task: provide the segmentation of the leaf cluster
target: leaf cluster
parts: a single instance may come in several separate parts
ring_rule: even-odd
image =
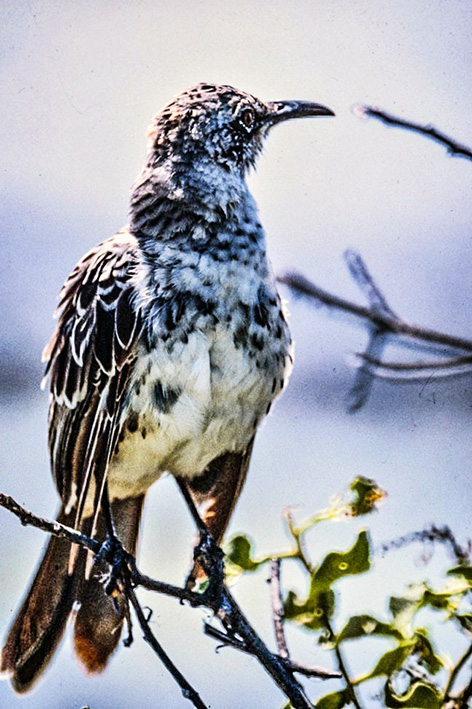
[[[375,554],[367,530],[361,530],[351,548],[346,551],[329,551],[316,565],[308,558],[306,534],[320,522],[342,518],[349,519],[370,514],[386,496],[373,480],[358,478],[351,484],[348,496],[334,497],[328,507],[301,524],[295,524],[291,511],[286,514],[289,534],[293,545],[291,550],[256,558],[250,539],[240,534],[228,542],[227,557],[230,574],[254,572],[272,559],[298,561],[304,569],[308,591],[301,599],[291,587],[283,592],[283,621],[298,625],[314,635],[314,641],[328,652],[334,653],[342,678],[342,685],[337,691],[320,697],[315,706],[319,709],[338,709],[353,705],[359,708],[358,687],[374,679],[382,683],[381,704],[387,707],[416,707],[420,709],[439,709],[451,706],[466,707],[467,698],[472,692],[471,672],[469,667],[469,685],[462,689],[457,687],[458,676],[470,662],[472,654],[472,608],[470,603],[472,587],[472,567],[465,562],[448,570],[441,590],[435,590],[425,583],[409,586],[402,595],[391,595],[385,618],[377,618],[368,612],[350,617],[340,630],[336,631],[340,599],[339,582],[349,576],[368,573],[371,569]],[[371,663],[360,676],[352,677],[348,672],[345,656],[353,642],[362,643],[371,637],[381,637],[388,643],[388,649],[375,657],[371,645],[367,654],[359,652],[358,657],[366,657]],[[469,646],[465,653],[451,659],[435,646],[432,638],[435,624],[449,625],[457,636],[457,647]],[[421,622],[425,615],[432,620],[428,628]]]

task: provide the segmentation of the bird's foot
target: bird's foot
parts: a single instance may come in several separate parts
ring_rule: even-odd
[[[224,564],[224,553],[221,548],[215,541],[210,532],[206,531],[200,534],[200,539],[194,550],[194,566],[186,580],[186,589],[192,589],[199,577],[202,570],[208,578],[208,582],[203,594],[209,598],[213,598],[221,588],[224,582],[225,571]]]
[[[120,540],[116,536],[108,534],[95,558],[95,563],[106,562],[109,566],[109,571],[104,577],[104,586],[106,594],[113,596],[118,589],[119,580],[123,578],[123,574],[129,569],[129,561],[131,556],[124,548]]]

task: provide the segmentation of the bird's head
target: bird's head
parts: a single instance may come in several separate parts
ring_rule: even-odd
[[[229,171],[236,169],[243,172],[253,165],[262,147],[263,140],[272,126],[286,120],[303,117],[328,116],[335,115],[330,109],[318,104],[305,101],[287,101],[263,102],[249,94],[225,85],[202,83],[178,95],[155,117],[149,133],[150,158],[153,163],[170,158],[186,165],[195,164],[202,160],[209,160],[220,165]]]

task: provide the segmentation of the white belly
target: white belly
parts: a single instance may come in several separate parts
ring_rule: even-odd
[[[138,360],[140,365],[133,374],[132,394],[123,428],[124,436],[111,462],[109,472],[109,488],[112,499],[143,493],[164,472],[191,478],[202,473],[213,459],[229,451],[242,451],[246,448],[272,400],[280,393],[283,379],[287,379],[288,357],[282,357],[282,363],[262,370],[248,355],[245,348],[235,348],[232,333],[219,325],[210,333],[196,331],[190,335],[187,344],[177,343],[170,353],[164,344]],[[160,392],[170,392],[168,407],[156,405],[155,389],[157,385]]]

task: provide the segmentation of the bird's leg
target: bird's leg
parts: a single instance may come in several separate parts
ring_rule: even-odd
[[[200,533],[200,539],[194,550],[194,559],[195,563],[186,580],[186,588],[191,590],[194,586],[198,576],[198,569],[200,566],[208,577],[208,586],[203,593],[209,598],[215,597],[224,582],[225,569],[224,564],[224,554],[221,548],[215,541],[210,532],[207,530]]]
[[[208,586],[204,592],[209,598],[217,593],[224,581],[224,554],[220,546],[217,544],[207,526],[200,516],[190,492],[184,479],[177,478],[178,484],[199,532],[199,540],[194,549],[194,559],[195,563],[186,580],[186,589],[192,589],[197,579],[199,568],[203,569],[208,578]]]
[[[118,582],[129,565],[130,554],[124,548],[121,541],[117,536],[115,530],[109,497],[107,484],[105,481],[102,494],[99,508],[103,516],[107,533],[106,537],[101,546],[95,558],[95,563],[106,562],[109,566],[109,571],[105,577],[104,586],[106,594],[112,596],[118,589]]]

